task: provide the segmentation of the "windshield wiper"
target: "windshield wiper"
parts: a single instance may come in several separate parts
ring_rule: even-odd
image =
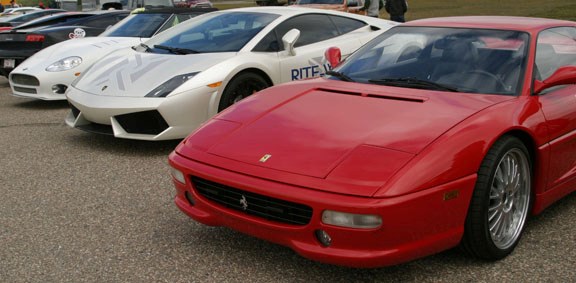
[[[423,89],[439,90],[455,92],[459,92],[460,91],[456,88],[441,84],[426,80],[410,77],[405,77],[403,78],[389,78],[377,79],[369,80],[369,82],[382,85],[383,85],[414,88]]]
[[[154,49],[155,48],[166,50],[174,54],[182,55],[191,54],[196,54],[201,52],[191,49],[181,48],[165,46],[161,45],[154,45]]]
[[[344,74],[340,72],[329,70],[331,71],[327,71],[326,74],[329,75],[336,77],[342,80],[343,81],[351,82],[355,82],[355,80]]]

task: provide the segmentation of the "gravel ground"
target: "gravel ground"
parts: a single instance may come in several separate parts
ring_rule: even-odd
[[[313,262],[299,256],[287,248],[249,237],[225,228],[208,227],[194,222],[179,211],[172,202],[173,192],[166,157],[178,142],[147,142],[124,140],[86,133],[67,127],[63,121],[68,111],[66,102],[48,102],[12,97],[6,79],[0,78],[0,233],[0,282],[372,282],[400,281],[411,282],[571,282],[576,282],[576,194],[572,194],[529,221],[524,237],[514,253],[506,259],[493,263],[473,260],[456,249],[398,266],[368,270],[344,268]]]

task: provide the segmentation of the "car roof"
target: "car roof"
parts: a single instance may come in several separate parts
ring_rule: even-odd
[[[215,13],[244,12],[253,12],[277,14],[284,18],[290,17],[303,14],[323,14],[334,15],[357,19],[373,26],[379,27],[396,25],[398,23],[383,19],[339,11],[295,6],[259,6],[255,7],[248,7],[223,10]]]
[[[61,13],[66,12],[66,10],[58,9],[43,9],[41,10],[34,10],[33,12],[29,12],[29,13],[12,16],[10,17],[6,20],[3,21],[8,22],[14,22],[18,21],[23,18],[27,18],[31,15],[40,14],[47,14],[47,15],[51,13],[55,14],[56,13]]]
[[[246,12],[252,12],[271,13],[290,16],[295,15],[306,13],[322,13],[343,15],[357,16],[354,14],[341,12],[329,10],[309,8],[305,7],[289,6],[260,6],[256,7],[248,7],[225,10],[226,11],[234,12],[232,11],[241,12],[239,11]]]
[[[87,19],[101,15],[118,14],[127,14],[130,12],[126,10],[115,10],[111,11],[103,11],[81,12],[68,12],[58,13],[41,17],[31,21],[18,26],[14,28],[14,30],[31,29],[62,26],[69,25],[74,25]],[[77,18],[66,22],[52,24],[46,25],[42,23],[62,17],[68,17],[75,15],[84,15],[84,17]]]
[[[219,10],[216,8],[186,8],[171,7],[167,8],[152,8],[137,12],[136,14],[178,14],[199,13],[205,13]]]
[[[474,28],[499,29],[525,31],[527,32],[540,30],[558,26],[576,26],[576,22],[561,20],[541,18],[520,17],[508,16],[460,16],[458,17],[450,17],[430,18],[411,21],[402,25],[405,26],[415,26],[438,27],[453,27]]]

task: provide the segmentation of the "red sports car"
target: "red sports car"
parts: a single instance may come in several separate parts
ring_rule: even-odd
[[[219,114],[183,141],[169,157],[176,191],[175,204],[187,215],[204,224],[224,226],[289,247],[304,257],[327,263],[357,267],[377,267],[397,264],[439,252],[460,245],[475,257],[497,261],[511,253],[520,240],[527,219],[576,189],[576,22],[516,17],[452,17],[413,21],[393,28],[373,40],[340,64],[335,48],[326,53],[334,68],[327,77],[286,84],[264,90]]]

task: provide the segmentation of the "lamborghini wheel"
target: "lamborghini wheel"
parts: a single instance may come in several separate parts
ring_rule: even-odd
[[[238,75],[234,77],[226,87],[223,93],[219,103],[218,112],[219,112],[247,97],[254,93],[266,88],[271,85],[263,78],[259,75],[251,72],[245,72]]]

